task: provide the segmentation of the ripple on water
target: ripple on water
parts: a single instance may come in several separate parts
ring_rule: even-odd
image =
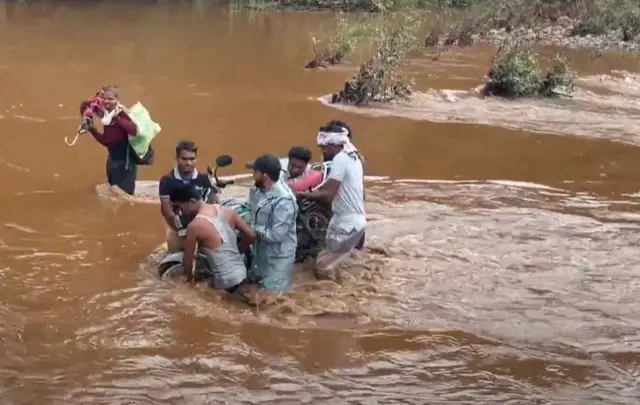
[[[10,356],[3,358],[9,403],[27,400],[31,394],[16,380],[23,370],[43,369],[42,374],[29,373],[29,383],[43,385],[59,403],[210,403],[213,395],[220,402],[255,404],[308,403],[486,403],[576,403],[634,403],[640,336],[637,308],[640,286],[634,274],[640,269],[635,258],[640,235],[638,221],[602,222],[597,219],[604,205],[609,211],[628,208],[634,201],[607,202],[596,196],[533,184],[500,181],[484,182],[380,181],[368,184],[368,248],[345,265],[340,282],[319,282],[298,269],[292,294],[273,305],[256,311],[231,304],[212,291],[163,281],[142,272],[133,284],[116,285],[75,297],[83,309],[69,317],[67,300],[41,310],[39,320],[16,316],[25,310],[1,305],[0,337],[8,342]],[[42,285],[33,274],[23,278],[22,295],[32,286],[65,286],[65,269],[47,275],[49,282]],[[239,184],[224,191],[227,196],[245,196],[248,188]],[[53,257],[25,257],[13,260],[49,260]],[[149,185],[148,200],[156,202],[153,185]],[[240,332],[249,327],[261,328],[258,334]],[[28,237],[35,235],[13,226]],[[16,257],[30,252],[14,251]]]
[[[521,130],[608,139],[633,144],[640,144],[640,102],[636,99],[640,91],[640,75],[614,71],[611,76],[603,75],[580,78],[576,92],[572,94],[571,98],[507,100],[493,97],[482,99],[473,91],[434,89],[414,94],[408,101],[400,101],[388,104],[372,104],[366,107],[355,107],[329,103],[330,95],[318,98],[325,105],[354,113],[382,116],[395,116],[437,122],[483,124]]]
[[[640,287],[634,273],[640,269],[633,258],[640,235],[638,221],[629,218],[623,223],[598,221],[598,216],[605,206],[607,212],[615,211],[615,203],[591,195],[538,185],[509,182],[380,182],[370,184],[367,205],[369,221],[366,251],[355,255],[347,264],[339,282],[318,282],[298,268],[294,288],[291,296],[272,307],[259,309],[258,318],[264,321],[288,324],[292,326],[327,323],[337,327],[377,324],[395,325],[406,329],[463,328],[505,337],[541,342],[557,339],[584,344],[589,336],[616,340],[636,331],[634,325],[639,319],[628,302],[635,302]],[[224,317],[238,314],[238,309],[213,298],[207,289],[205,300],[193,300],[177,293],[174,298],[198,311]],[[230,196],[246,196],[246,187],[235,185],[224,192]],[[244,310],[240,319],[255,319],[255,312]],[[212,299],[224,307],[213,312],[210,306]]]

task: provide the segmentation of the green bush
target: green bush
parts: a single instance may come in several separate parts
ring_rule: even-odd
[[[402,71],[402,64],[408,53],[419,47],[418,30],[422,22],[417,15],[409,12],[400,13],[398,19],[392,17],[378,28],[376,36],[376,51],[374,55],[368,62],[361,65],[359,73],[345,83],[342,90],[332,95],[331,102],[355,105],[366,104],[373,101],[382,102],[388,102],[398,98],[407,98],[411,93],[412,80]]]
[[[507,43],[499,48],[488,73],[482,93],[486,96],[497,96],[511,98],[538,97],[550,97],[556,94],[553,90],[562,87],[565,92],[572,92],[575,88],[575,81],[576,75],[569,69],[567,60],[558,54],[554,60],[551,68],[545,74],[540,67],[538,54],[534,52],[530,45],[515,43]]]
[[[337,25],[335,33],[325,46],[319,49],[317,46],[321,41],[312,36],[314,58],[305,65],[306,68],[313,68],[324,67],[341,63],[345,56],[349,54],[362,39],[372,36],[375,31],[375,22],[368,18],[364,17],[354,22],[349,22],[344,13],[339,13],[337,19]]]

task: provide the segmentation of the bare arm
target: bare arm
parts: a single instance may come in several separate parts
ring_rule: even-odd
[[[318,190],[311,192],[306,192],[298,193],[297,195],[307,199],[314,200],[327,203],[331,203],[337,194],[341,185],[341,182],[335,179],[328,179],[325,184],[321,186]]]
[[[231,217],[231,221],[235,229],[242,233],[246,238],[246,243],[250,243],[254,242],[257,238],[257,234],[240,216],[236,211],[232,211]]]
[[[178,231],[176,221],[176,216],[173,211],[171,204],[168,197],[161,197],[161,211],[162,215],[165,220],[166,224],[174,231]]]
[[[326,203],[331,203],[337,195],[341,185],[346,176],[348,159],[351,159],[342,153],[337,155],[332,162],[330,171],[327,180],[324,185],[317,190],[312,192],[303,193],[299,193],[298,196],[309,199],[319,201]]]
[[[183,268],[188,282],[193,281],[196,254],[198,242],[200,238],[200,234],[202,227],[202,222],[198,217],[191,222],[187,228],[187,232],[184,246],[183,263]]]

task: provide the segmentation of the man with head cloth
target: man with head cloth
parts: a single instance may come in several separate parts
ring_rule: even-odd
[[[359,154],[355,148],[351,148],[347,130],[341,126],[335,125],[326,125],[321,127],[317,136],[317,144],[322,148],[324,161],[331,160],[331,168],[326,183],[319,189],[312,192],[297,192],[298,197],[328,202],[332,203],[332,217],[327,228],[325,246],[318,256],[315,266],[317,277],[325,277],[330,276],[336,266],[346,258],[356,247],[363,236],[366,226],[366,219],[364,203],[363,165]]]
[[[345,121],[339,120],[332,120],[326,125],[331,126],[335,126],[342,127],[346,131],[349,142],[343,146],[343,150],[348,153],[352,153],[353,152],[357,153],[362,163],[364,164],[365,160],[363,156],[357,148],[353,143],[353,132],[350,127]],[[362,250],[364,246],[365,238],[365,233],[363,232],[360,240],[355,248],[358,250]],[[364,199],[366,199],[366,193],[364,193]]]

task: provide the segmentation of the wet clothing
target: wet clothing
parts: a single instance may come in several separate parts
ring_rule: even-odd
[[[332,217],[327,227],[325,246],[319,254],[317,259],[316,270],[320,272],[330,270],[364,242],[364,234],[366,227],[366,220],[364,202],[363,166],[357,151],[346,152],[343,150],[336,155],[332,161],[328,179],[338,180],[341,184],[337,194],[332,203]]]
[[[210,267],[214,275],[210,282],[215,289],[234,290],[245,281],[247,274],[247,270],[244,263],[243,256],[239,253],[237,243],[237,238],[234,231],[222,216],[215,216],[211,217],[206,215],[199,214],[195,216],[206,219],[215,229],[219,234],[222,240],[222,244],[217,249],[201,248],[200,250],[205,256]]]
[[[364,242],[364,229],[358,230],[353,228],[348,229],[335,223],[331,224],[327,227],[326,243],[325,248],[321,250],[316,259],[316,271],[320,273],[331,271],[345,259],[349,257],[354,249],[358,249],[358,245]]]
[[[97,128],[91,127],[88,130],[95,139],[108,150],[108,156],[106,164],[106,174],[109,185],[113,186],[117,186],[130,195],[133,195],[135,191],[135,184],[137,177],[137,169],[136,165],[139,159],[129,144],[129,135],[133,136],[137,135],[137,127],[125,111],[118,111],[104,126],[103,133],[98,132]],[[81,107],[81,114],[85,117],[89,118],[87,110],[87,102],[84,102]]]
[[[365,233],[364,231],[360,239],[360,240],[356,246],[355,245],[355,249],[360,250],[362,250],[364,246],[365,240]]]
[[[366,224],[364,201],[364,193],[363,166],[357,152],[346,153],[343,149],[331,160],[331,169],[328,174],[328,179],[335,179],[341,183],[337,194],[332,203],[332,215],[339,218],[344,216],[355,222],[354,226],[363,228]]]
[[[193,184],[196,189],[201,193],[202,197],[207,203],[211,203],[214,196],[213,186],[207,173],[199,173],[195,169],[190,178],[184,179],[176,168],[174,169],[161,178],[159,184],[158,191],[160,198],[168,198],[172,190],[177,187],[187,184]],[[186,228],[193,218],[193,216],[185,215],[179,215],[179,212],[175,212],[179,219],[178,232],[169,227],[167,230],[167,241],[172,249],[183,250],[184,242],[184,237],[186,233]]]
[[[258,283],[260,287],[278,293],[283,293],[287,291],[290,285],[297,244],[296,219],[298,208],[294,194],[284,181],[277,181],[270,190],[264,191],[254,188],[250,191],[249,200],[253,228],[258,235],[258,240],[254,243],[252,267],[249,271],[249,281]]]
[[[161,198],[165,197],[168,198],[172,190],[177,187],[187,184],[192,184],[200,192],[203,199],[208,202],[213,195],[214,187],[207,173],[200,173],[195,169],[190,178],[184,179],[176,168],[174,169],[161,178],[159,184],[158,191]]]
[[[108,155],[106,163],[106,175],[108,184],[112,186],[116,186],[123,190],[126,193],[134,196],[137,177],[137,165],[129,161],[115,161]]]

